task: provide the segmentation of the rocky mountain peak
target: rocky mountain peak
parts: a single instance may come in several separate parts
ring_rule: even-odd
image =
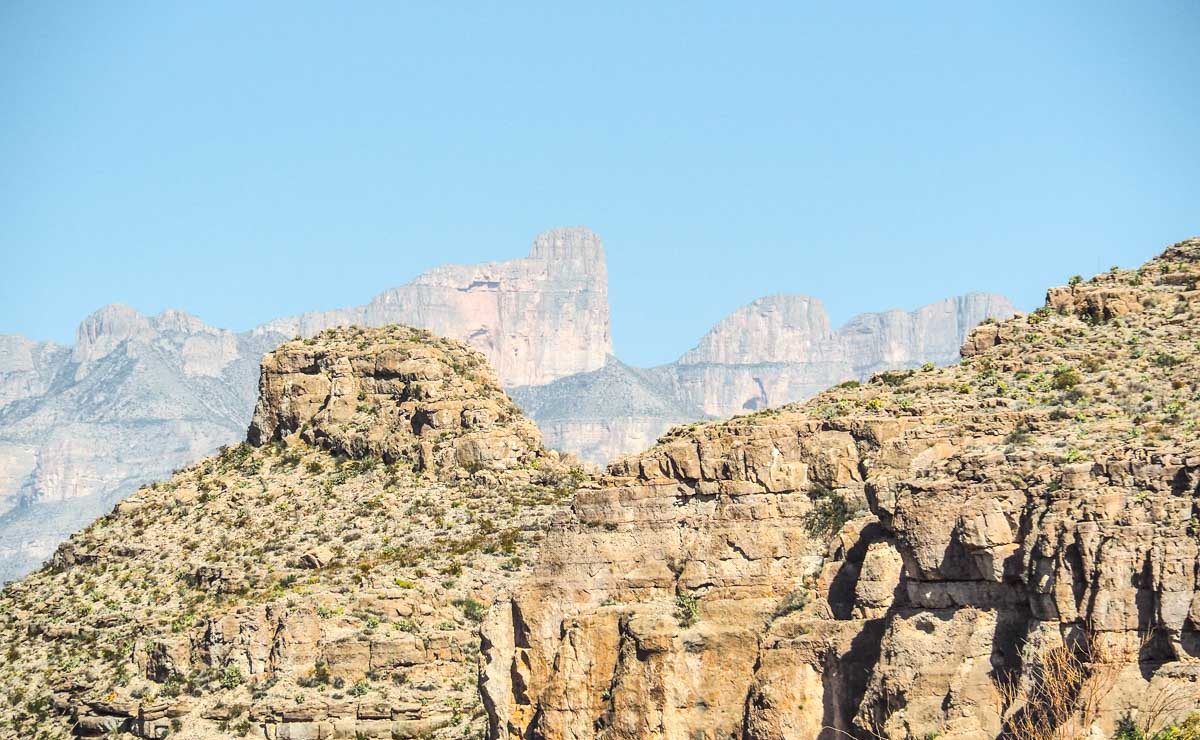
[[[501,471],[529,463],[541,454],[540,434],[534,424],[524,417],[503,391],[495,374],[481,354],[454,340],[435,337],[425,330],[399,326],[368,329],[348,327],[327,330],[310,339],[289,341],[267,355],[262,362],[259,399],[247,438],[256,447],[297,434],[307,443],[355,458],[377,456],[389,463],[406,460],[416,469],[446,479],[486,470]]]
[[[585,227],[578,226],[551,229],[538,234],[535,238],[529,258],[546,261],[555,272],[602,277],[606,275],[606,267],[604,249],[600,238],[596,233]]]
[[[175,332],[183,334],[216,334],[222,331],[209,326],[196,316],[187,312],[175,309],[166,309],[153,318],[153,324],[157,330],[167,332]]]
[[[138,335],[153,330],[149,319],[131,307],[121,304],[109,304],[99,309],[83,320],[77,329],[72,359],[79,364],[96,360],[105,356],[123,342]]]
[[[831,333],[829,318],[820,300],[811,296],[780,294],[758,299],[738,309],[720,322],[701,339],[697,346],[682,356],[678,362],[682,364],[731,363],[739,364],[788,361],[811,356],[815,344],[829,338]]]
[[[397,324],[417,326],[467,343],[484,354],[507,386],[537,384],[602,367],[612,350],[604,252],[599,237],[588,229],[576,227],[549,230],[538,235],[528,256],[510,260],[469,265],[443,265],[416,276],[410,282],[382,292],[366,305],[283,318],[258,327],[255,332],[307,337],[334,326],[383,326]]]

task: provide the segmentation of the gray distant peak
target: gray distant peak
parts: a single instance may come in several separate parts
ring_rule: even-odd
[[[167,332],[175,332],[185,334],[211,334],[224,333],[224,330],[217,329],[206,324],[199,318],[187,312],[175,309],[166,309],[153,318],[154,327],[160,331]]]
[[[703,336],[695,348],[684,354],[677,362],[684,365],[713,363],[730,364],[795,361],[809,356],[817,343],[827,340],[832,335],[829,319],[821,301],[815,297],[792,294],[778,294],[761,298],[741,307],[719,322]]]
[[[109,304],[94,312],[82,321],[76,331],[76,341],[71,359],[78,363],[86,363],[98,359],[107,355],[123,342],[153,330],[149,319],[131,307],[121,304]]]
[[[553,263],[567,263],[588,274],[604,268],[605,258],[602,241],[596,233],[585,227],[577,226],[551,229],[543,232],[536,236],[529,255],[530,259],[543,260]]]
[[[193,315],[177,309],[167,309],[153,317],[148,317],[133,308],[123,304],[109,304],[97,310],[82,321],[77,330],[72,356],[74,362],[82,364],[93,362],[108,355],[123,343],[131,341],[150,342],[165,334],[174,334],[190,336],[220,337],[230,332],[211,327]]]

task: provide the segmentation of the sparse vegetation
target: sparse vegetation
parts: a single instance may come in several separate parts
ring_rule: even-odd
[[[699,618],[699,602],[695,595],[688,593],[681,593],[676,595],[675,604],[675,615],[680,627],[687,628],[696,624]]]

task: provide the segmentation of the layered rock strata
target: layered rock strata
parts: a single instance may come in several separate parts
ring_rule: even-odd
[[[1197,441],[1200,239],[1178,244],[1138,270],[1113,272],[1049,291],[1046,307],[1026,317],[984,324],[968,338],[959,367],[882,374],[866,385],[848,384],[804,404],[675,432],[654,449],[610,466],[610,478],[576,495],[571,518],[550,534],[536,572],[492,611],[483,628],[484,662],[482,685],[493,738],[607,738],[996,737],[1036,727],[1039,737],[1109,736],[1123,716],[1150,732],[1200,706],[1197,693],[1200,452]]]
[[[398,323],[417,326],[471,345],[486,356],[506,386],[541,384],[564,376],[601,368],[612,351],[605,256],[600,237],[584,227],[552,229],[537,235],[527,258],[473,265],[448,265],[426,272],[408,283],[381,293],[364,306],[305,314],[273,321],[256,330],[309,337],[329,327],[355,325],[372,327]]]

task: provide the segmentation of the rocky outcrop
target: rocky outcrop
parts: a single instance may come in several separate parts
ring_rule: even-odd
[[[1108,737],[1122,716],[1152,732],[1196,707],[1197,506],[1200,501],[1200,450],[1194,435],[1199,354],[1193,329],[1200,306],[1200,239],[1179,244],[1137,271],[1117,271],[1050,292],[1045,310],[980,327],[964,345],[965,362],[952,368],[883,373],[864,386],[836,388],[804,404],[675,432],[650,451],[611,465],[610,477],[576,495],[571,518],[549,534],[540,566],[484,622],[483,690],[493,738],[841,737]]]
[[[493,371],[479,355],[450,340],[436,337],[424,330],[396,326],[372,331],[353,327],[323,332],[314,339],[289,341],[263,359],[258,403],[249,429],[248,442],[260,446],[298,434],[306,443],[351,457],[377,456],[387,463],[402,461],[420,472],[454,476],[466,470],[504,470],[530,463],[540,451],[540,436],[535,425],[526,419],[501,389]]]
[[[257,330],[308,337],[332,326],[408,324],[469,344],[487,357],[506,386],[541,384],[561,377],[602,367],[612,351],[604,250],[599,237],[586,228],[557,228],[538,235],[527,258],[474,265],[449,265],[424,273],[405,285],[385,291],[364,306],[302,315],[270,322]]]

